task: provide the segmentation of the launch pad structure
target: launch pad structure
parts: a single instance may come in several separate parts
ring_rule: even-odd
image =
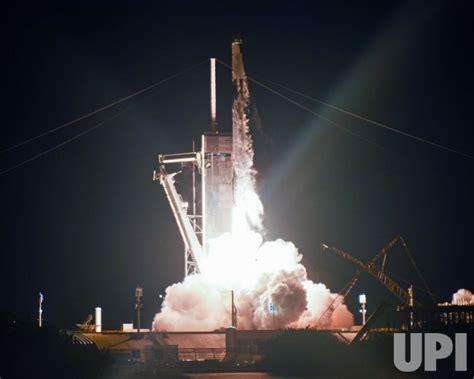
[[[153,179],[162,185],[184,243],[184,277],[201,272],[205,260],[210,251],[210,242],[223,234],[232,232],[234,202],[239,198],[234,192],[241,168],[237,161],[246,145],[236,143],[242,139],[242,130],[237,128],[235,120],[245,120],[246,101],[234,101],[232,132],[220,132],[217,127],[216,104],[216,58],[210,59],[210,130],[201,134],[197,148],[193,145],[192,152],[158,155],[159,169],[154,171]],[[384,272],[388,252],[397,243],[401,243],[418,271],[402,237],[398,236],[392,240],[368,262],[363,262],[345,251],[323,244],[321,248],[357,265],[357,273],[326,308],[315,325],[302,331],[300,335],[310,336],[316,344],[320,335],[332,335],[343,344],[354,345],[395,332],[419,331],[434,328],[438,330],[473,330],[474,311],[471,305],[442,304],[437,306],[422,306],[414,299],[412,286],[407,292]],[[237,309],[234,302],[234,291],[230,289],[231,301],[231,325],[208,331],[166,331],[142,329],[140,323],[142,289],[138,286],[136,293],[137,329],[133,329],[133,324],[123,324],[122,330],[102,330],[102,309],[97,307],[95,325],[91,324],[92,316],[79,326],[81,330],[73,333],[73,343],[97,346],[98,350],[109,351],[119,365],[142,364],[165,368],[178,366],[182,363],[216,362],[225,368],[228,363],[252,367],[261,360],[264,353],[263,344],[284,334],[287,330],[276,327],[274,320],[272,329],[249,330],[237,328]],[[360,325],[354,325],[348,328],[334,328],[325,326],[325,321],[344,300],[359,279],[361,272],[366,272],[376,279],[401,301],[402,305],[383,303]],[[241,39],[235,39],[232,43],[232,79],[236,93],[236,99],[248,98],[248,84],[243,63]],[[191,202],[185,201],[176,187],[174,178],[181,173],[179,166],[190,166],[192,170]]]
[[[185,246],[184,252],[185,276],[200,272],[200,266],[209,249],[209,241],[221,235],[232,231],[232,212],[234,201],[234,175],[233,164],[234,138],[235,130],[230,133],[220,132],[217,127],[216,104],[216,58],[210,58],[210,108],[211,118],[210,122],[211,130],[201,135],[199,150],[185,153],[159,155],[158,160],[160,165],[159,170],[154,172],[153,179],[159,181],[163,187]],[[185,201],[175,187],[175,177],[181,171],[168,172],[167,167],[174,164],[192,164],[192,206],[189,210],[189,202]],[[242,51],[242,40],[234,39],[232,43],[232,79],[237,92],[247,90],[247,78],[244,69]],[[201,200],[199,210],[197,206],[197,185],[200,185]]]
[[[212,58],[210,62],[210,130],[201,135],[199,148],[186,153],[159,155],[159,171],[154,171],[154,180],[158,180],[163,187],[170,205],[184,243],[184,266],[185,277],[200,272],[202,265],[210,251],[211,241],[226,233],[232,233],[234,204],[239,201],[239,192],[234,190],[242,172],[251,168],[245,158],[245,150],[249,147],[244,143],[248,131],[247,117],[248,93],[248,78],[244,70],[241,39],[234,39],[232,43],[232,80],[235,92],[233,108],[233,120],[232,133],[222,133],[217,128],[216,105],[216,59]],[[366,264],[345,251],[323,244],[322,249],[333,253],[356,265],[357,273],[326,308],[322,313],[317,323],[319,327],[327,324],[326,320],[340,305],[359,279],[360,272],[366,272],[377,280],[408,309],[417,308],[424,305],[415,299],[412,285],[407,291],[394,280],[384,271],[387,255],[395,244],[400,243],[408,256],[413,267],[424,285],[423,291],[429,296],[431,305],[436,303],[434,297],[401,236],[397,236],[393,239]],[[176,164],[192,166],[192,201],[190,210],[189,202],[185,201],[175,186],[175,177],[180,171],[168,172],[168,167]],[[232,294],[232,326],[236,326],[236,313]],[[198,210],[197,191],[198,185],[200,198]]]

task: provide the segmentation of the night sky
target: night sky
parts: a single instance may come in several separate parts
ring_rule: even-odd
[[[3,11],[3,93],[0,150],[81,116],[212,57],[230,63],[230,44],[234,34],[243,37],[245,66],[250,76],[271,80],[395,128],[474,156],[472,140],[474,7],[469,1],[421,2],[288,2],[287,6],[271,2],[215,4],[176,2],[80,2],[34,4],[18,3]],[[185,74],[127,102],[0,156],[0,172],[57,144],[128,108],[126,112],[95,130],[53,152],[0,176],[1,200],[1,307],[27,320],[36,320],[38,290],[44,292],[45,323],[68,328],[85,318],[97,306],[102,306],[105,329],[133,320],[135,285],[144,286],[143,324],[149,325],[160,304],[159,294],[183,276],[183,245],[161,186],[152,181],[152,171],[158,167],[156,154],[191,151],[193,138],[209,128],[208,67],[206,61]],[[351,130],[357,136],[340,130],[251,82],[253,132],[255,136],[258,185],[266,211],[267,239],[281,238],[293,241],[299,248],[311,279],[325,283],[337,293],[356,271],[351,264],[320,250],[322,241],[340,248],[366,261],[398,233],[404,237],[433,292],[447,301],[458,288],[474,288],[472,266],[474,219],[474,160],[450,153],[382,129],[282,91],[304,105]],[[232,89],[229,69],[218,65],[218,122],[221,130],[230,132]],[[395,300],[374,280],[364,276],[347,300],[353,312],[357,313],[357,294],[366,292],[371,313],[382,299]],[[402,249],[393,249],[386,270],[414,284],[421,285]],[[177,185],[187,183],[184,175]]]

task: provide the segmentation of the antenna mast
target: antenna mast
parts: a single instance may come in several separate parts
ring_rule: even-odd
[[[137,332],[140,333],[141,325],[141,309],[143,305],[142,304],[143,292],[143,288],[137,285],[135,293],[136,300],[136,304],[135,306],[137,315],[136,316]]]

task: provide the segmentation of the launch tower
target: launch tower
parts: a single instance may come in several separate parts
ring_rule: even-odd
[[[200,141],[200,150],[187,153],[159,155],[160,170],[154,172],[153,180],[159,180],[165,191],[185,246],[185,276],[198,272],[209,248],[209,241],[227,232],[232,232],[232,211],[234,203],[234,197],[233,180],[234,176],[233,155],[233,135],[235,131],[231,133],[220,132],[217,127],[216,108],[216,61],[213,57],[210,61],[210,88],[211,130],[202,134]],[[174,178],[180,171],[169,173],[166,168],[172,164],[192,164],[193,179],[192,198],[192,209],[188,209],[190,204],[181,197],[174,184]],[[242,41],[235,38],[232,44],[232,78],[237,92],[247,90],[242,55]],[[198,184],[200,186],[201,202],[198,210],[196,196]],[[196,175],[200,176],[200,180],[196,180]]]

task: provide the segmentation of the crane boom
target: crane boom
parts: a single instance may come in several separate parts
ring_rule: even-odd
[[[368,265],[367,265],[358,259],[354,257],[348,253],[334,247],[331,247],[325,244],[322,245],[323,250],[328,250],[336,254],[345,259],[350,261],[359,267],[361,270],[366,271],[368,270]]]
[[[188,205],[178,193],[174,184],[174,176],[178,174],[178,172],[172,173],[168,173],[163,165],[161,165],[159,174],[155,173],[154,180],[159,180],[164,189],[180,232],[184,242],[186,249],[192,258],[194,265],[194,272],[196,273],[200,272],[200,266],[203,261],[203,255],[202,248],[187,212]]]
[[[349,293],[357,282],[359,278],[361,271],[357,271],[357,272],[354,276],[338,294],[328,306],[318,319],[317,325],[323,325],[329,323],[331,315],[335,310],[337,308],[342,304]]]
[[[371,260],[368,265],[370,267],[374,266],[378,259],[382,257],[383,255],[383,262],[381,268],[381,272],[383,272],[386,260],[387,254],[392,247],[399,241],[402,241],[401,237],[399,236],[394,237],[389,243],[382,248],[379,253],[374,256]]]
[[[348,253],[334,247],[331,247],[325,244],[322,245],[323,250],[328,250],[345,259],[350,261],[358,266],[362,270],[368,273],[378,280],[382,284],[394,295],[402,301],[404,305],[410,305],[410,296],[407,291],[406,291],[392,279],[384,273],[382,271],[378,271],[374,264],[366,264],[354,257]],[[392,246],[397,241],[392,240],[389,246],[393,242]],[[374,259],[370,262],[373,263]],[[385,252],[386,255],[386,249]]]

